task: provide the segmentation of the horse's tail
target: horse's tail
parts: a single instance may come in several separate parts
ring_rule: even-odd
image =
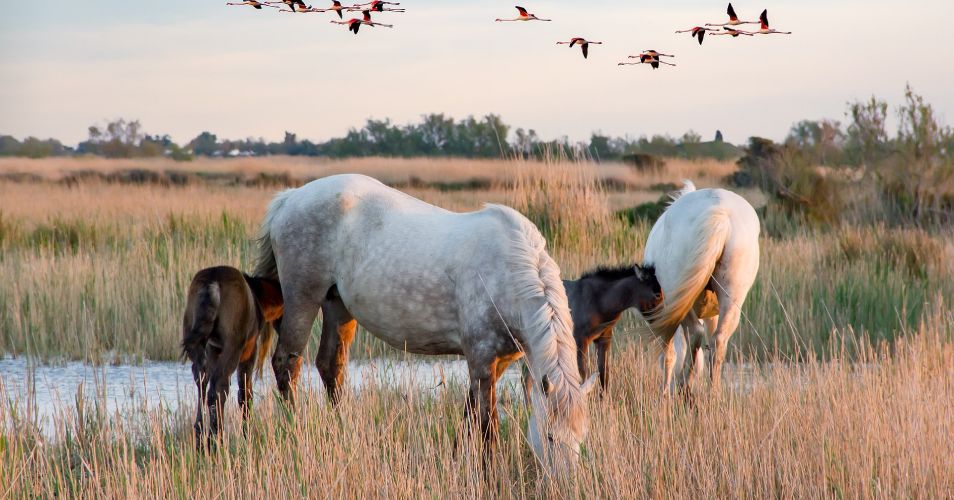
[[[255,371],[260,375],[271,350],[272,344],[276,333],[272,323],[280,319],[284,311],[284,302],[280,283],[276,280],[265,278],[257,278],[244,275],[246,282],[253,295],[261,316],[262,324],[257,339],[257,354],[255,366]]]
[[[684,179],[682,188],[674,192],[669,195],[671,201],[675,201],[684,195],[691,192],[696,191],[696,187],[692,181],[688,179]]]
[[[202,352],[215,326],[221,301],[221,291],[218,282],[213,282],[201,286],[197,292],[190,300],[195,301],[192,305],[193,314],[191,324],[184,326],[183,338],[181,345],[183,355],[194,362],[201,357]]]
[[[278,274],[277,263],[274,252],[271,231],[271,227],[275,218],[282,209],[288,197],[295,189],[289,189],[277,194],[270,203],[260,229],[259,236],[257,240],[258,248],[258,252],[253,276],[260,278],[278,279]]]
[[[258,337],[257,353],[254,371],[261,378],[266,361],[269,357],[276,332],[271,322],[264,321]]]
[[[681,269],[675,290],[667,290],[659,309],[650,315],[650,326],[655,336],[665,337],[671,335],[689,312],[708,283],[722,254],[731,231],[731,225],[729,209],[721,206],[714,206],[709,209],[695,229],[695,233],[691,240],[695,246],[686,253],[683,262],[676,263]]]

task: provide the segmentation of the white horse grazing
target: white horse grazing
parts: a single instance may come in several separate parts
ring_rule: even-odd
[[[316,363],[332,402],[336,403],[357,321],[378,338],[399,349],[418,354],[438,355],[457,354],[467,358],[471,386],[465,410],[479,425],[490,450],[496,440],[497,422],[495,383],[508,365],[526,353],[534,377],[532,435],[549,438],[537,451],[547,464],[564,466],[577,460],[588,423],[586,396],[596,379],[581,385],[569,309],[558,267],[545,250],[545,241],[532,223],[511,208],[491,204],[477,212],[459,214],[441,209],[361,175],[335,175],[278,194],[270,204],[262,228],[256,275],[279,278],[286,303],[273,363],[279,390],[287,398],[293,398],[304,350],[319,309],[325,318]]]
[[[689,181],[652,228],[646,245],[644,265],[653,265],[664,296],[660,310],[653,315],[650,325],[655,335],[665,342],[663,391],[668,395],[672,386],[676,356],[673,338],[677,328],[681,326],[689,347],[686,358],[688,365],[683,379],[693,379],[697,359],[701,359],[701,351],[706,330],[714,339],[709,365],[712,387],[717,389],[729,339],[739,324],[742,305],[758,271],[760,222],[752,206],[739,195],[723,189],[696,189]]]

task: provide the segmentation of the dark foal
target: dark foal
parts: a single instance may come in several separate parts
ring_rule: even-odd
[[[183,319],[183,331],[182,352],[192,363],[192,370],[198,390],[199,403],[194,428],[198,446],[202,446],[204,432],[202,410],[203,396],[208,407],[209,417],[210,440],[220,432],[219,416],[229,391],[231,375],[238,369],[238,399],[243,412],[243,419],[247,417],[252,398],[252,371],[260,373],[274,336],[272,324],[282,317],[283,302],[280,284],[274,280],[250,277],[232,267],[221,266],[200,270],[193,279],[188,293],[186,310]]]
[[[595,343],[597,351],[597,365],[601,389],[601,393],[606,390],[609,380],[609,371],[607,363],[607,354],[611,344],[614,327],[625,310],[635,307],[645,316],[651,313],[662,300],[662,292],[653,267],[636,265],[617,268],[598,268],[582,275],[578,280],[563,280],[570,307],[574,327],[573,331],[578,350],[578,364],[582,378],[586,378],[588,373],[587,358],[590,343]]]

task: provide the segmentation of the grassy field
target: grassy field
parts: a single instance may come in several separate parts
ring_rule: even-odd
[[[495,462],[486,476],[478,469],[479,454],[467,445],[455,452],[465,391],[458,385],[433,395],[382,387],[348,395],[337,411],[329,408],[322,393],[308,393],[299,407],[289,413],[267,396],[257,404],[245,438],[233,402],[225,442],[212,455],[196,452],[191,439],[191,413],[133,412],[108,416],[97,403],[62,409],[58,440],[47,439],[29,424],[29,417],[0,406],[0,418],[12,423],[0,442],[0,497],[51,497],[260,498],[271,497],[453,497],[670,498],[947,498],[954,487],[954,456],[950,448],[954,428],[954,345],[950,341],[954,328],[948,311],[937,311],[891,350],[863,348],[864,364],[839,361],[761,364],[727,372],[725,380],[732,387],[719,398],[703,398],[693,407],[659,398],[655,379],[646,375],[657,368],[654,358],[632,344],[614,353],[619,366],[611,394],[590,404],[591,422],[580,473],[569,483],[547,481],[533,461],[523,433],[527,416],[519,398],[503,397],[501,438]]]
[[[111,183],[95,178],[76,183],[55,182],[64,175],[80,170],[110,173],[130,168],[167,170],[172,162],[116,162],[68,159],[0,161],[0,172],[42,171],[46,181],[0,183],[0,270],[0,352],[55,358],[107,361],[142,358],[176,360],[184,291],[192,274],[201,267],[225,263],[248,269],[252,257],[250,244],[267,203],[278,187],[193,183],[177,186],[148,183]],[[730,345],[738,352],[763,359],[779,353],[791,360],[810,352],[822,353],[831,341],[890,340],[919,323],[926,305],[954,297],[952,234],[932,234],[919,229],[891,229],[867,226],[824,231],[805,228],[782,237],[763,237],[760,276],[746,304],[744,322]],[[671,161],[663,171],[643,174],[623,165],[429,160],[419,173],[410,160],[369,159],[339,162],[244,160],[212,160],[185,165],[196,171],[237,172],[254,179],[252,166],[264,167],[270,175],[293,171],[296,179],[349,168],[373,173],[392,183],[423,174],[434,180],[432,169],[447,168],[446,183],[492,175],[496,181],[486,188],[442,190],[431,187],[404,187],[413,195],[453,210],[477,210],[485,201],[513,205],[534,220],[548,238],[552,253],[568,278],[596,265],[640,261],[649,223],[627,224],[614,215],[615,211],[659,198],[664,192],[643,189],[607,190],[600,178],[625,178],[628,184],[650,186],[679,181],[685,175],[701,180],[699,185],[715,185],[733,165]],[[390,351],[360,340],[361,351],[379,355]],[[758,192],[743,193],[757,206],[765,202]],[[640,322],[630,317],[622,327],[631,329]]]
[[[488,478],[479,471],[472,452],[453,453],[464,396],[460,386],[429,397],[389,387],[351,395],[337,413],[325,404],[323,393],[309,394],[302,406],[289,414],[267,396],[258,406],[246,440],[232,410],[228,443],[211,457],[193,451],[189,410],[111,416],[95,405],[61,409],[59,438],[42,436],[27,413],[0,403],[5,430],[0,439],[0,496],[203,496],[252,497],[293,494],[442,496],[446,495],[559,496],[944,497],[954,490],[954,317],[948,308],[954,298],[954,240],[950,231],[865,225],[822,229],[798,227],[779,235],[762,235],[760,273],[745,305],[742,324],[729,344],[735,365],[725,376],[731,388],[720,398],[703,398],[694,408],[660,399],[653,348],[636,341],[641,320],[628,315],[616,336],[614,391],[593,405],[583,473],[571,485],[545,482],[523,443],[524,407],[521,401],[503,401],[507,413],[498,460]],[[425,200],[453,210],[474,210],[486,202],[508,203],[530,217],[547,237],[550,251],[568,278],[596,265],[639,262],[650,223],[627,223],[616,211],[658,199],[673,184],[690,177],[700,186],[717,186],[735,168],[731,163],[672,161],[660,172],[645,173],[626,166],[568,162],[362,159],[336,162],[274,158],[200,161],[0,160],[0,354],[98,362],[177,359],[184,291],[194,271],[218,263],[250,268],[253,239],[268,200],[280,186],[346,170],[368,173]],[[401,354],[360,333],[354,357]],[[766,199],[755,191],[741,193],[759,208]]]

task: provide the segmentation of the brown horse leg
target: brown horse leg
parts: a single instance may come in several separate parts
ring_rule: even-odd
[[[345,370],[347,365],[349,350],[355,334],[357,323],[345,307],[340,298],[329,298],[322,306],[323,323],[321,338],[316,359],[316,365],[326,388],[329,399],[333,405],[337,405],[340,399],[340,388],[344,381]]]
[[[577,344],[577,354],[578,368],[581,376],[581,380],[585,380],[588,375],[588,351],[590,340],[585,338],[583,339],[578,339]]]
[[[203,418],[203,409],[205,397],[208,385],[208,374],[206,368],[206,360],[204,359],[198,363],[193,363],[192,371],[197,389],[198,396],[196,416],[194,424],[194,433],[197,447],[202,447],[204,443],[203,439],[205,434]]]
[[[243,422],[248,419],[253,401],[253,373],[255,362],[255,352],[247,360],[240,362],[238,369],[238,401],[242,410]]]
[[[221,434],[221,428],[220,421],[230,388],[230,377],[236,370],[241,352],[238,350],[242,347],[228,345],[220,352],[213,348],[209,360],[209,374],[207,402],[209,409],[209,418],[210,440]]]
[[[607,355],[610,349],[612,340],[612,335],[607,334],[596,339],[595,344],[597,351],[597,364],[601,389],[600,392],[601,399],[607,389],[610,377],[609,368],[607,361]],[[585,381],[585,376],[583,378]]]

